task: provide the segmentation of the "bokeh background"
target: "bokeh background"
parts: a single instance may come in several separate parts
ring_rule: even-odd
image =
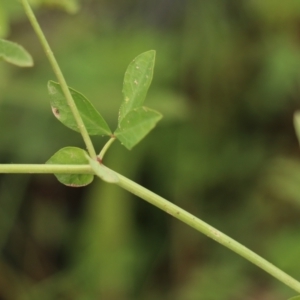
[[[129,62],[140,53],[152,49],[158,51],[154,77],[146,102],[147,106],[162,111],[164,118],[145,140],[129,152],[116,142],[105,157],[105,164],[175,203],[244,244],[296,278],[300,279],[300,152],[293,126],[293,114],[300,106],[300,1],[258,0],[243,1],[227,0],[146,0],[142,1],[98,0],[31,0],[39,20],[57,57],[69,85],[86,95],[101,112],[112,128],[116,127],[124,73]],[[296,293],[237,255],[143,201],[114,186],[96,180],[87,188],[69,188],[62,185],[51,175],[6,175],[0,174],[0,300],[53,299],[157,300],[272,300],[287,299]],[[0,61],[0,163],[43,163],[57,151],[66,146],[84,147],[80,135],[64,127],[52,116],[46,87],[47,81],[56,79],[18,0],[0,0],[0,35],[23,45],[34,57],[35,67],[23,70]],[[105,144],[106,138],[93,138],[98,150]]]

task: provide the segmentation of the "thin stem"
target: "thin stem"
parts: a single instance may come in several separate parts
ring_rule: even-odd
[[[99,159],[102,161],[104,156],[106,152],[110,147],[111,145],[115,140],[116,139],[115,136],[112,136],[104,146],[101,151],[99,155]]]
[[[200,232],[233,251],[259,267],[288,286],[292,289],[300,293],[300,282],[296,280],[275,266],[252,251],[244,246],[218,230],[189,213],[163,198],[123,176],[115,172],[119,178],[119,182],[116,184],[134,194],[183,222]]]
[[[95,174],[90,166],[91,165],[69,165],[57,164],[59,165],[53,164],[0,164],[0,174],[3,173],[26,173],[30,174],[34,173],[45,174]]]
[[[109,170],[117,175],[119,180],[116,184],[150,203],[190,226],[191,227],[204,234],[243,257],[249,261],[256,265],[294,290],[300,293],[300,282],[296,280],[272,264],[244,246],[223,233],[172,203],[114,171],[109,169]],[[94,173],[90,165],[62,165],[40,164],[0,164],[0,173],[31,173],[80,174],[94,174]]]
[[[86,145],[88,151],[90,155],[93,159],[96,159],[96,153],[90,137],[84,124],[70,92],[68,86],[59,66],[54,55],[38,22],[27,0],[21,0],[25,11],[32,26],[37,36],[38,37],[47,57],[60,84],[63,92],[68,104],[69,105],[80,132]]]

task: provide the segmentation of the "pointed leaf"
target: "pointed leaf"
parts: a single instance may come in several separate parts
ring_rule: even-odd
[[[152,80],[155,60],[155,50],[151,50],[141,54],[134,59],[129,65],[126,71],[124,79],[123,88],[123,93],[124,99],[121,105],[119,113],[119,124],[128,113],[135,108],[142,106],[146,96],[147,92]]]
[[[84,165],[89,164],[87,157],[88,156],[87,152],[82,149],[74,147],[66,147],[61,149],[52,156],[45,164],[56,164],[79,165],[83,164]],[[90,174],[54,174],[59,181],[65,185],[73,187],[80,187],[85,186],[89,184],[93,181],[94,175]]]
[[[9,63],[16,65],[20,67],[29,67],[33,66],[33,60],[30,54],[21,46],[15,43],[2,39],[0,39],[0,60],[1,58],[4,60]]]
[[[87,155],[88,162],[89,160],[90,165],[94,171],[96,175],[102,179],[104,181],[110,183],[115,183],[119,182],[119,180],[118,176],[115,172],[111,170],[106,167],[101,163],[92,159],[88,156]]]
[[[296,296],[294,297],[287,299],[289,300],[300,300],[300,296]]]
[[[84,124],[90,136],[91,135],[111,135],[111,131],[109,127],[106,122],[100,114],[88,99],[80,93],[73,89],[69,88],[70,91],[81,116]],[[71,110],[68,104],[61,88],[60,84],[49,80],[48,85],[48,89],[50,96],[50,102],[54,116],[61,122],[66,126],[75,131],[79,132],[78,127]]]
[[[156,124],[162,117],[160,113],[154,110],[144,107],[139,107],[129,112],[125,117],[120,123],[118,128],[114,134],[121,142],[129,150],[139,142],[154,128]]]

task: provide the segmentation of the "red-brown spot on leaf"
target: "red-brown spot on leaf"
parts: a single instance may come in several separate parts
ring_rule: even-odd
[[[56,118],[59,118],[60,116],[59,109],[54,107],[52,107],[52,111]]]

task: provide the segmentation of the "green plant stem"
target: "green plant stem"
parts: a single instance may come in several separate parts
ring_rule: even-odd
[[[174,217],[207,236],[238,254],[259,267],[292,289],[300,293],[300,282],[296,280],[275,266],[252,251],[223,233],[172,203],[136,183],[121,175],[115,172],[119,178],[119,182],[116,184],[135,195],[143,199]]]
[[[0,174],[3,173],[26,173],[30,174],[34,173],[47,174],[95,174],[90,166],[91,165],[68,165],[58,164],[60,165],[52,164],[0,164]]]
[[[106,152],[110,147],[111,145],[116,139],[113,135],[104,146],[101,151],[99,155],[99,159],[102,161]]]
[[[27,0],[21,0],[25,11],[32,26],[36,34],[39,39],[44,50],[46,55],[47,56],[60,85],[72,112],[80,132],[86,145],[88,151],[90,155],[94,159],[96,159],[96,153],[93,145],[89,135],[78,110],[76,106],[73,98],[69,90],[68,86],[59,66],[47,40],[33,12]]]
[[[135,195],[164,211],[214,240],[238,254],[259,267],[280,281],[299,293],[300,293],[300,282],[296,280],[275,266],[252,251],[223,233],[172,203],[136,183],[112,170],[108,169],[117,175],[119,180],[116,184]],[[94,173],[90,165],[62,165],[40,164],[0,164],[0,173],[24,173],[65,174],[94,174]]]

